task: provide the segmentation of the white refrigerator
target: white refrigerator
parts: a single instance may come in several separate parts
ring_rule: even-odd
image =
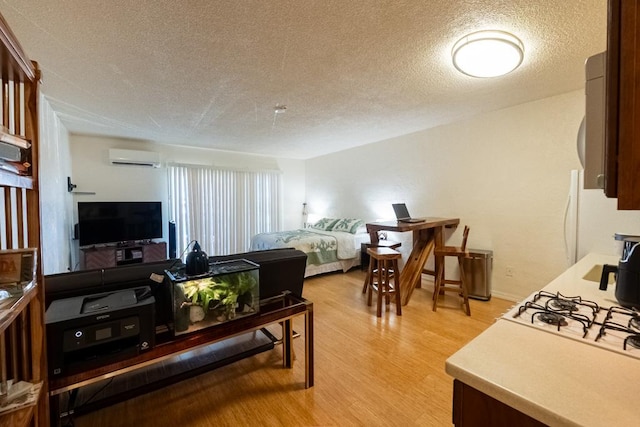
[[[570,186],[565,213],[565,242],[568,265],[571,265],[589,253],[594,252],[620,256],[622,250],[621,242],[617,242],[613,237],[617,233],[635,235],[640,235],[640,211],[617,211],[617,199],[610,199],[606,197],[602,189],[583,189],[583,170],[572,170],[570,174]]]

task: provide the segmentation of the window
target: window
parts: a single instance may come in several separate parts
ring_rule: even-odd
[[[254,234],[280,229],[282,220],[281,173],[277,171],[249,171],[231,170],[205,166],[169,165],[169,218],[176,222],[176,249],[179,257],[192,240],[197,240],[204,251],[209,255],[223,255],[248,251],[250,240]]]

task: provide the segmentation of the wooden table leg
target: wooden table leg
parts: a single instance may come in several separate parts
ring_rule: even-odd
[[[283,322],[283,366],[286,368],[292,368],[293,352],[292,353],[293,338],[293,334],[292,323],[291,319],[288,319]]]
[[[374,231],[369,233],[370,237],[370,244],[373,246],[378,244],[379,240],[377,231]]]
[[[404,267],[400,273],[400,286],[402,298],[402,305],[407,305],[413,292],[418,280],[421,280],[422,271],[427,259],[434,247],[435,243],[434,234],[432,229],[426,229],[414,234],[415,239],[411,253]]]
[[[421,239],[420,232],[420,230],[414,230],[412,234],[414,235],[412,236],[414,244]],[[416,277],[414,288],[421,288],[421,273],[420,275]]]
[[[445,261],[443,256],[434,256],[434,286],[438,277],[444,278]],[[442,248],[444,245],[444,238],[443,227],[438,228],[434,229],[434,248]],[[440,294],[444,294],[443,289]],[[433,298],[438,298],[435,294]],[[439,275],[442,274],[442,276]]]
[[[312,309],[305,312],[305,388],[309,388],[314,386],[314,352],[313,311]]]
[[[60,396],[56,394],[57,395],[50,395],[49,398],[50,423],[51,427],[58,427],[61,425],[60,418]]]

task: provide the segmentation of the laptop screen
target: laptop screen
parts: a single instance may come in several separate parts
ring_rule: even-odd
[[[410,217],[408,210],[405,203],[400,203],[398,204],[392,204],[396,217],[398,220],[403,219],[409,219]]]

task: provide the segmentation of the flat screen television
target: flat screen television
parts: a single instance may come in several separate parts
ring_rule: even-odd
[[[78,229],[79,245],[83,246],[106,243],[128,242],[153,239],[162,237],[162,209],[161,202],[78,202]]]

